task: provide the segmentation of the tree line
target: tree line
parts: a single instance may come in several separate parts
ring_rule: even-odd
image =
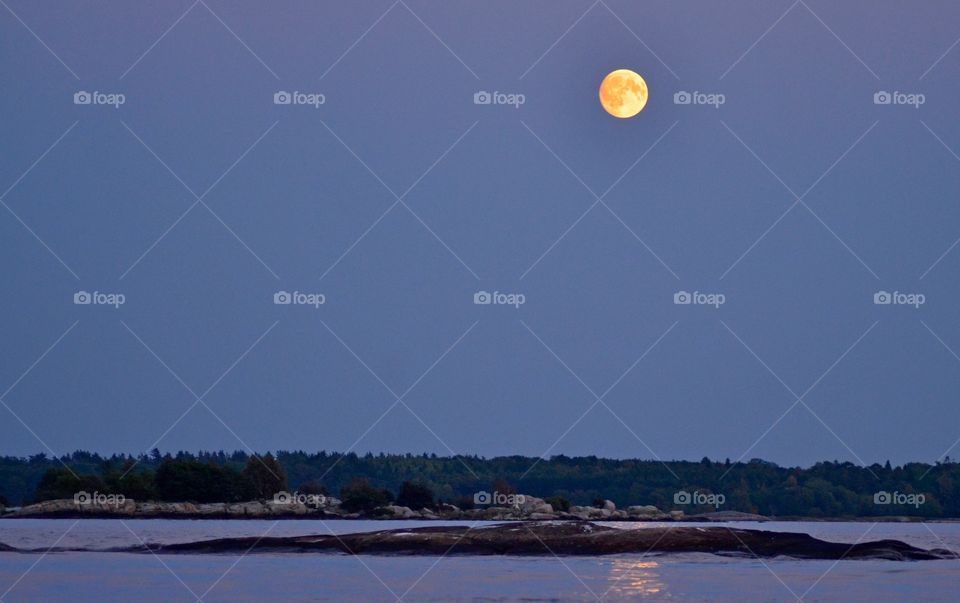
[[[413,455],[283,451],[263,455],[217,452],[162,454],[155,449],[151,454],[106,456],[80,451],[61,457],[0,457],[0,504],[15,505],[71,496],[79,491],[123,494],[133,500],[231,502],[269,498],[281,490],[338,496],[349,510],[367,510],[393,502],[417,509],[445,502],[468,508],[479,491],[515,492],[552,499],[556,506],[593,504],[607,498],[619,506],[652,504],[663,510],[682,509],[689,513],[708,511],[716,507],[678,504],[677,492],[724,495],[720,509],[779,516],[834,517],[904,515],[931,517],[960,517],[960,464],[948,460],[937,464],[910,463],[894,467],[890,463],[862,466],[847,462],[822,462],[809,467],[783,467],[757,459],[748,462],[712,461],[656,461],[557,456],[550,458]],[[897,504],[911,494],[910,504]]]

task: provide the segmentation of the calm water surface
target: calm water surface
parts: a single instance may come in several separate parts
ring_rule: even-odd
[[[3,603],[36,602],[157,602],[338,601],[633,601],[839,601],[957,601],[960,597],[960,560],[926,562],[753,560],[723,558],[711,555],[622,555],[590,558],[562,557],[389,557],[318,554],[192,555],[162,556],[107,553],[52,553],[47,555],[0,553],[0,599]],[[353,532],[441,524],[433,522],[345,521],[94,520],[38,519],[0,522],[0,542],[19,547],[77,546],[103,548],[150,542],[168,543],[234,536],[274,536]],[[804,532],[835,542],[896,538],[924,548],[945,547],[960,551],[960,524],[903,524],[773,522],[717,524],[748,528]],[[611,524],[628,530],[671,524]],[[467,522],[444,522],[448,525],[484,525]]]

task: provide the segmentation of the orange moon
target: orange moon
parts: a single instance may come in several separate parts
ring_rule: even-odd
[[[611,115],[618,118],[630,118],[638,114],[646,105],[648,98],[648,91],[647,84],[641,76],[632,70],[624,69],[618,69],[608,74],[603,80],[599,89],[599,97],[601,105]]]

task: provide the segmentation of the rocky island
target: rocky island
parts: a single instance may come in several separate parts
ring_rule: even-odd
[[[940,560],[960,558],[956,553],[945,549],[922,549],[893,539],[851,544],[824,541],[806,534],[720,527],[701,527],[679,526],[624,529],[578,520],[553,522],[515,522],[488,526],[445,526],[398,529],[340,535],[329,534],[288,537],[241,537],[162,545],[149,544],[95,551],[89,549],[59,548],[52,551],[175,554],[333,553],[385,555],[578,555],[711,553],[716,555],[764,558],[784,556],[801,559],[876,559],[896,561]],[[17,550],[0,544],[0,550],[35,553],[39,550]]]

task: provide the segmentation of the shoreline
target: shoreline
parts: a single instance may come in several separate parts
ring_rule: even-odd
[[[525,495],[520,503],[509,507],[489,506],[463,509],[447,504],[417,510],[392,504],[359,511],[344,509],[340,500],[328,496],[321,504],[306,505],[300,502],[255,500],[235,503],[139,502],[129,499],[107,502],[84,499],[56,499],[19,507],[0,508],[0,520],[31,519],[105,519],[230,520],[281,520],[314,519],[322,521],[487,521],[508,522],[531,521],[585,521],[643,523],[815,522],[910,523],[960,523],[960,518],[933,518],[903,515],[838,517],[770,516],[725,510],[688,514],[681,510],[663,511],[652,505],[635,505],[619,510],[609,499],[600,507],[573,506],[565,510],[556,510],[542,499]]]

